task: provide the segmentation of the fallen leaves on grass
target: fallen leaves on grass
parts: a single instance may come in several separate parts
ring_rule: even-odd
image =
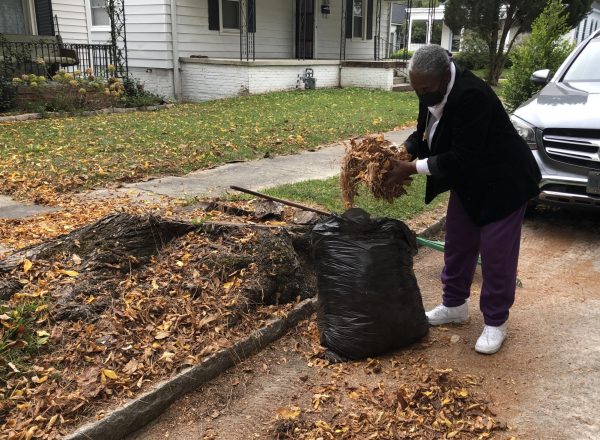
[[[417,108],[417,99],[411,95],[398,96],[389,92],[358,89],[316,90],[310,96],[291,91],[191,104],[182,104],[157,112],[139,112],[81,117],[48,118],[34,121],[0,122],[0,192],[23,199],[43,201],[53,194],[117,183],[138,181],[155,176],[178,175],[224,163],[292,153],[357,134],[392,128],[395,123],[413,121]]]
[[[367,136],[359,141],[356,139],[352,139],[342,160],[340,180],[343,201],[347,208],[351,208],[358,191],[358,187],[360,183],[364,184],[376,199],[383,199],[390,202],[407,192],[402,185],[389,186],[384,183],[386,173],[391,169],[395,160],[408,161],[410,157],[404,147],[396,147],[390,142],[384,139],[383,134]]]

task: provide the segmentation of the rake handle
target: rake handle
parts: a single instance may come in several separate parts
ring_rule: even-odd
[[[282,204],[301,209],[302,210],[314,212],[318,214],[329,216],[332,213],[321,210],[303,205],[290,201],[271,196],[254,191],[244,188],[232,185],[230,189],[248,194],[265,199],[281,203]]]

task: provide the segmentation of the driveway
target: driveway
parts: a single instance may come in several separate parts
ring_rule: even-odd
[[[277,408],[295,406],[310,411],[314,405],[311,399],[320,388],[337,384],[374,386],[382,380],[407,380],[404,366],[427,364],[434,368],[453,369],[453,374],[476,378],[478,392],[486,396],[499,419],[508,424],[508,431],[495,434],[494,439],[600,439],[600,226],[600,214],[571,213],[559,211],[541,210],[526,219],[523,233],[519,277],[521,283],[509,322],[509,339],[497,355],[487,356],[476,354],[472,348],[484,324],[478,309],[478,296],[481,280],[479,269],[476,276],[470,308],[471,318],[466,324],[432,329],[424,343],[381,359],[382,369],[378,375],[371,375],[367,361],[328,367],[319,366],[297,348],[315,338],[314,320],[303,324],[267,349],[177,402],[154,423],[129,439],[228,439],[273,438],[273,422]],[[443,262],[441,253],[422,247],[414,265],[426,308],[437,305],[441,288],[439,277]]]

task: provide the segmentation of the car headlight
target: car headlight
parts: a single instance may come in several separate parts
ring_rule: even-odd
[[[527,143],[531,149],[537,149],[535,134],[535,128],[523,120],[511,114],[510,119],[513,125],[518,133]]]

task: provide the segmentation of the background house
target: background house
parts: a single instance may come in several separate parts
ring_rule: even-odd
[[[594,1],[592,4],[592,8],[590,12],[568,35],[569,38],[576,43],[579,43],[584,40],[600,27],[600,1]]]
[[[124,3],[124,20],[127,36],[117,44],[125,46],[130,75],[144,82],[147,89],[167,96],[191,100],[202,100],[297,87],[307,68],[312,68],[317,87],[346,86],[359,86],[392,89],[394,63],[381,61],[388,56],[387,40],[390,24],[391,2],[386,0],[113,0],[118,4]],[[111,41],[111,24],[105,0],[1,0],[0,9],[0,33],[46,35],[60,33],[63,43],[104,44]]]

